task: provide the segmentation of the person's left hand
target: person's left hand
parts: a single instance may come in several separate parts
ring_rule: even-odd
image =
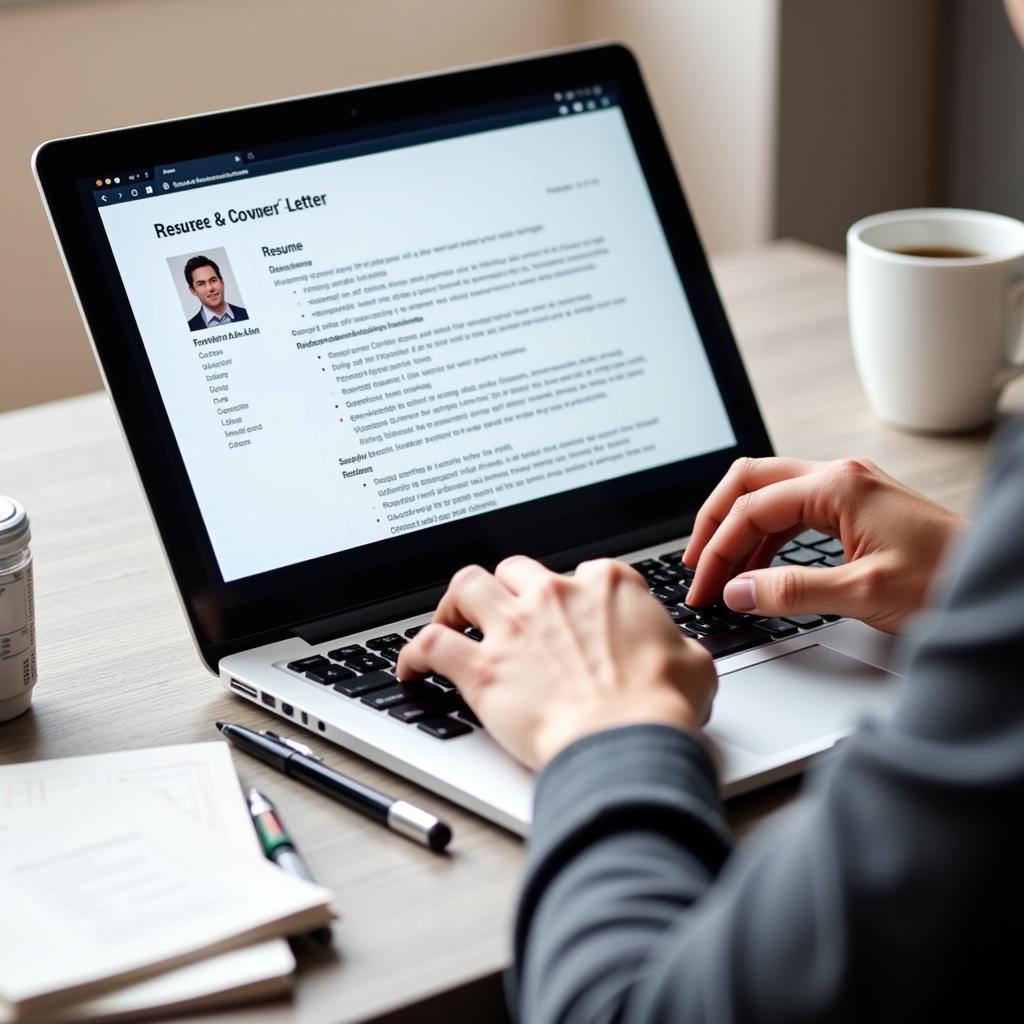
[[[402,649],[396,672],[402,681],[435,671],[453,680],[494,739],[525,765],[538,769],[571,742],[591,733],[627,724],[662,723],[697,732],[708,719],[718,680],[710,656],[696,641],[686,640],[633,568],[609,559],[581,563],[572,579],[557,575],[529,558],[519,556],[504,560],[492,574],[475,565],[456,573],[430,624]],[[480,643],[461,633],[466,624],[479,628],[485,635]]]

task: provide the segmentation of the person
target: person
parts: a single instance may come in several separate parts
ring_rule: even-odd
[[[608,560],[585,562],[567,579],[522,556],[506,559],[492,573],[470,566],[455,575],[431,623],[402,650],[397,673],[404,679],[435,671],[451,678],[497,742],[540,774],[515,931],[510,1003],[527,1024],[613,1022],[1019,1021],[1018,976],[1024,903],[1024,672],[1024,420],[1004,430],[974,526],[909,489],[864,459],[817,463],[782,458],[739,460],[725,476],[698,514],[683,561],[696,570],[690,603],[708,604],[721,594],[733,609],[777,616],[815,612],[857,617],[886,631],[909,632],[904,693],[891,720],[865,723],[813,772],[802,797],[788,812],[733,849],[711,760],[700,738],[716,692],[715,666],[696,641],[685,640],[630,567]],[[841,538],[848,562],[835,568],[772,567],[772,553],[808,526]],[[1014,23],[1024,40],[1024,0],[1008,0]],[[468,623],[485,634],[478,643],[461,632]]]
[[[224,292],[224,281],[217,263],[205,255],[198,255],[190,258],[185,264],[184,274],[189,290],[201,303],[199,311],[187,322],[192,332],[248,319],[247,311],[242,307],[227,303]]]

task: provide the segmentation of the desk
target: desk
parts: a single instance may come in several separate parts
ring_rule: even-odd
[[[0,491],[22,500],[32,517],[38,622],[39,682],[32,711],[0,729],[0,763],[217,738],[212,722],[219,717],[263,728],[280,720],[226,694],[199,662],[108,400],[101,393],[0,415]],[[437,857],[237,753],[234,761],[244,781],[264,788],[276,800],[319,880],[334,889],[343,915],[337,927],[337,957],[303,961],[293,1000],[188,1019],[194,1024],[240,1019],[250,1022],[339,1022],[462,1019],[478,1022],[501,1019],[498,974],[510,958],[510,921],[522,856],[520,840],[373,766],[307,734],[307,741],[334,764],[373,785],[437,810],[452,822],[456,837],[450,858]],[[881,426],[870,414],[855,375],[846,327],[844,266],[839,257],[792,243],[779,243],[715,261],[715,270],[776,450],[813,459],[855,454],[871,457],[894,475],[959,511],[968,511],[991,439],[987,433],[940,439],[901,433]],[[741,834],[761,822],[797,791],[792,781],[733,802],[729,813]],[[1024,410],[1024,380],[1004,398],[1004,406]]]

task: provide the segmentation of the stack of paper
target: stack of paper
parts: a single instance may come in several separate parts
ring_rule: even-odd
[[[211,743],[0,767],[0,902],[4,924],[0,931],[0,1020],[57,1021],[128,1018],[174,1007],[179,1011],[286,989],[294,961],[284,941],[259,941],[315,928],[332,919],[329,891],[288,876],[262,858],[225,744]]]

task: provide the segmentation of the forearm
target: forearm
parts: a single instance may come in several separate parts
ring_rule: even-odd
[[[1009,926],[1019,919],[1021,888],[1017,878],[1021,757],[1002,770],[980,748],[964,762],[942,742],[907,747],[888,727],[859,732],[834,764],[817,775],[813,793],[786,818],[751,839],[725,863],[726,841],[713,797],[695,796],[707,783],[706,773],[683,769],[691,789],[673,794],[681,773],[660,778],[660,791],[629,795],[651,768],[665,768],[670,758],[650,755],[650,737],[629,739],[630,729],[586,739],[569,750],[578,760],[557,766],[538,802],[536,837],[517,926],[515,1002],[522,1024],[691,1024],[738,1021],[755,1024],[942,1019],[1001,1019],[996,1012],[999,955],[1018,947]],[[581,773],[603,742],[610,758],[623,749],[646,767]],[[1002,792],[991,793],[992,779],[1000,779]],[[689,756],[679,751],[676,768]]]
[[[634,726],[587,737],[556,757],[539,780],[529,861],[516,931],[516,999],[523,1022],[613,1020],[635,992],[637,980],[656,943],[709,888],[729,852],[729,838],[718,797],[716,775],[705,751],[692,735],[663,726]]]

